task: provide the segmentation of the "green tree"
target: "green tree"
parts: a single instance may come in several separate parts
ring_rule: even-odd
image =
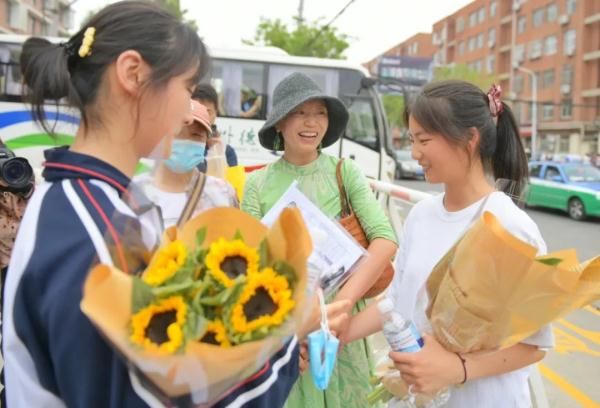
[[[279,19],[274,20],[261,18],[253,40],[243,40],[244,43],[250,45],[273,46],[281,48],[292,55],[301,56],[308,56],[324,58],[340,59],[344,58],[343,52],[349,47],[349,36],[339,32],[336,28],[331,26],[322,24],[320,19],[313,22],[298,24],[294,30],[290,30],[287,25]]]
[[[187,17],[188,10],[184,9],[182,11],[179,0],[153,0],[158,4],[165,9],[192,27],[197,31],[198,29],[197,22],[193,19]]]
[[[474,84],[484,91],[487,92],[492,84],[497,82],[497,78],[495,75],[476,71],[463,64],[459,64],[452,66],[445,66],[436,68],[434,75],[434,81],[438,81],[452,79],[464,80]]]
[[[383,106],[387,117],[390,128],[395,128],[393,127],[401,128],[405,127],[403,116],[404,108],[405,104],[404,101],[404,97],[400,95],[390,94],[383,94],[382,97]]]

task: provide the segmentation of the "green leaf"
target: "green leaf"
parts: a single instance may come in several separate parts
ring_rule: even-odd
[[[238,228],[235,233],[233,239],[236,240],[240,240],[244,242],[245,242],[240,230]]]
[[[131,306],[133,314],[138,312],[152,303],[155,299],[152,287],[144,282],[141,278],[137,276],[133,278],[132,285],[132,304]]]
[[[268,245],[265,238],[260,242],[258,250],[259,254],[259,269],[261,270],[267,266],[270,262],[269,261],[269,254]]]
[[[166,286],[158,287],[152,289],[152,294],[156,297],[164,298],[183,293],[192,288],[194,283],[191,279],[183,282],[174,284],[170,284]]]
[[[273,265],[273,269],[279,274],[285,277],[288,281],[292,289],[294,288],[298,280],[296,273],[294,269],[291,265],[284,261],[276,261]]]
[[[543,264],[550,266],[555,266],[559,265],[562,261],[562,259],[558,258],[546,258],[542,259],[537,259],[537,261]]]
[[[206,227],[202,227],[204,228],[199,229],[196,234],[196,243],[198,247],[201,247],[205,240],[207,232],[207,228]]]

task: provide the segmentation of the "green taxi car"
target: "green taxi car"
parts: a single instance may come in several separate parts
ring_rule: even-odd
[[[565,210],[574,220],[582,220],[589,216],[600,216],[600,170],[590,164],[576,163],[530,162],[529,167],[530,177],[528,190],[526,194],[526,205],[531,206],[537,206]]]

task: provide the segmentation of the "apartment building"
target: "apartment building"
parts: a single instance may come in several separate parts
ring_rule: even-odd
[[[476,0],[433,24],[431,40],[435,50],[433,57],[436,65],[464,64],[473,70],[494,75],[504,90],[504,99],[511,104],[519,122],[526,146],[531,147],[533,85],[536,81],[537,133],[536,152],[540,154],[570,153],[575,154],[600,153],[600,0]]]
[[[44,36],[67,36],[73,25],[74,13],[72,9],[73,0],[0,0],[0,33],[26,34]]]

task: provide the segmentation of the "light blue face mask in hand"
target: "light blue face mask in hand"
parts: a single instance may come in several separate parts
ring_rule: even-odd
[[[310,362],[310,369],[312,377],[316,387],[320,390],[325,390],[330,380],[336,362],[339,344],[339,340],[331,332],[328,324],[326,307],[322,290],[318,287],[317,292],[319,299],[321,314],[321,328],[308,335],[308,343]]]
[[[178,140],[180,139],[172,141],[171,153],[168,159],[164,161],[165,165],[171,170],[176,173],[186,173],[192,171],[194,168],[205,160],[205,150],[206,144],[202,142],[198,142],[189,140]]]

